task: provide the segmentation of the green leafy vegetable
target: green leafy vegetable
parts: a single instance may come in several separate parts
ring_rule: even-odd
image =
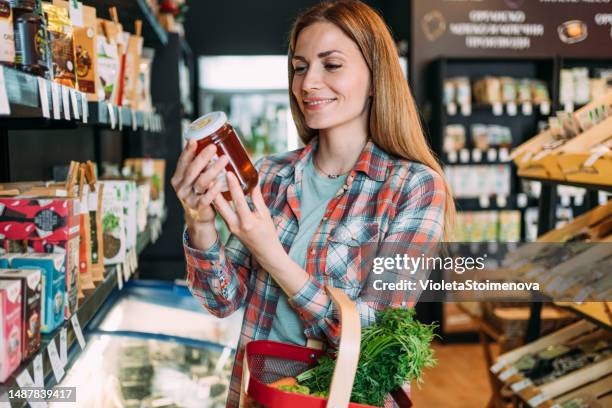
[[[414,320],[415,309],[395,309],[389,308],[378,313],[376,323],[368,327],[362,329],[360,356],[351,397],[352,402],[384,407],[384,402],[388,394],[406,382],[415,380],[419,385],[422,381],[422,369],[434,367],[437,363],[430,345],[434,337],[435,324],[427,325]],[[317,366],[297,376],[299,384],[308,387],[313,394],[327,394],[336,362],[326,354],[318,360]]]
[[[309,395],[310,391],[308,387],[300,385],[282,385],[278,387],[279,390],[296,393],[300,394]]]
[[[119,227],[119,218],[114,214],[110,213],[106,213],[103,217],[102,224],[103,222],[103,230],[104,232],[111,231]]]

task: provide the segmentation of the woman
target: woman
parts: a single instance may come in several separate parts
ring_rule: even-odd
[[[238,405],[244,346],[249,340],[272,339],[304,345],[310,340],[321,340],[332,345],[338,342],[339,324],[336,311],[324,289],[325,283],[342,288],[357,304],[363,326],[373,323],[376,311],[388,307],[407,307],[410,293],[373,290],[373,278],[363,266],[366,249],[373,246],[436,242],[442,240],[454,211],[451,196],[440,167],[427,146],[412,97],[401,71],[395,46],[389,31],[379,15],[360,1],[348,0],[316,5],[298,17],[291,32],[289,55],[290,100],[293,117],[306,148],[265,158],[258,162],[259,184],[251,194],[252,210],[234,175],[228,173],[227,180],[235,209],[219,194],[222,184],[215,179],[228,160],[224,157],[207,167],[216,149],[211,145],[194,158],[195,143],[188,144],[180,157],[172,183],[185,209],[187,226],[184,236],[188,283],[192,292],[212,314],[224,318],[243,306],[245,314],[233,372],[228,407]],[[225,245],[220,244],[214,225],[215,210],[221,214],[232,234]]]

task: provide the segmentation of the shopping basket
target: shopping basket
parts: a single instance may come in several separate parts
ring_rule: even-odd
[[[372,408],[372,406],[349,402],[359,357],[361,334],[360,321],[356,306],[342,290],[326,286],[326,290],[340,312],[340,341],[337,353],[336,364],[327,399],[283,391],[268,385],[284,377],[295,377],[315,365],[318,359],[324,352],[318,349],[265,340],[253,341],[246,344],[241,391],[241,407],[249,408],[250,400],[269,408]],[[400,407],[412,407],[409,396],[400,388],[391,395]]]

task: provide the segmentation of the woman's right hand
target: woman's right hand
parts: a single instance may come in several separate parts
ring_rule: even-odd
[[[197,232],[214,230],[215,210],[212,205],[213,200],[221,191],[223,184],[216,179],[228,162],[226,155],[221,156],[215,163],[209,166],[217,150],[214,144],[208,146],[196,155],[197,142],[190,140],[181,154],[179,158],[175,172],[171,179],[171,183],[184,209],[186,217],[186,222],[190,231],[200,236]]]

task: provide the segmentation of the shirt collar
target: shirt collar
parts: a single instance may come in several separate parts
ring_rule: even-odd
[[[377,181],[384,181],[387,176],[388,170],[391,164],[389,155],[374,143],[370,137],[359,156],[355,165],[351,173],[361,172],[365,174],[370,178]],[[315,136],[289,164],[280,169],[278,175],[285,177],[291,176],[292,174],[296,173],[301,175],[303,169],[316,149],[318,142],[318,136]]]

